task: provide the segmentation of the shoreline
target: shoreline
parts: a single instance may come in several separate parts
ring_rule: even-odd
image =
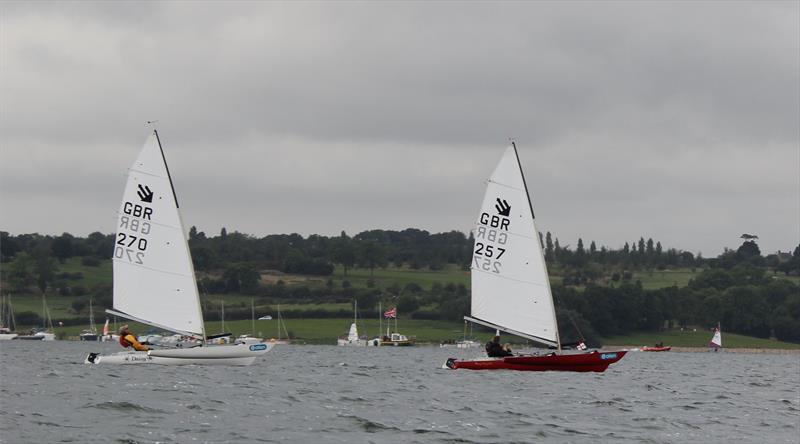
[[[763,354],[795,354],[800,355],[800,349],[758,348],[722,348],[721,353],[740,353]],[[672,346],[670,352],[693,353],[711,353],[707,347],[688,347]],[[628,346],[624,345],[620,346],[612,346],[606,345],[602,348],[617,348],[633,351],[640,351],[641,346]],[[669,353],[667,352],[646,352],[649,353]]]

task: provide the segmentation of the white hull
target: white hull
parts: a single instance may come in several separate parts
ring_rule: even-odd
[[[44,332],[38,332],[32,335],[21,336],[17,336],[12,339],[29,340],[34,340],[53,341],[56,339],[54,333]]]
[[[237,344],[230,345],[199,347],[184,349],[171,349],[144,351],[128,351],[107,355],[91,353],[84,363],[121,365],[138,364],[183,365],[226,365],[245,366],[253,364],[254,360],[269,351],[273,346],[267,344]]]
[[[458,341],[454,343],[443,343],[439,346],[443,348],[450,347],[455,347],[460,349],[464,349],[481,347],[482,344],[476,341],[468,340],[461,340],[463,341]]]
[[[362,339],[354,340],[342,339],[338,339],[337,341],[337,345],[339,346],[358,347],[366,347],[367,345],[367,340]]]
[[[15,333],[2,333],[4,334],[0,334],[0,340],[10,340],[14,339],[19,335]]]

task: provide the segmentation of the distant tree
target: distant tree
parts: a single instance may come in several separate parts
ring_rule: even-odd
[[[744,242],[737,250],[735,254],[735,262],[738,263],[745,262],[757,265],[761,265],[763,261],[760,250],[755,241],[750,240]]]
[[[74,237],[67,233],[63,233],[62,235],[56,238],[52,242],[51,247],[52,253],[60,263],[64,263],[66,259],[73,256],[73,243]]]
[[[34,274],[34,258],[30,256],[27,252],[22,251],[16,255],[15,259],[4,269],[4,277],[8,282],[11,288],[16,292],[24,292],[29,286],[33,285],[36,281]]]
[[[9,233],[4,231],[0,231],[0,261],[7,262],[11,260],[21,249],[20,245]]]
[[[377,242],[373,240],[368,240],[361,243],[358,251],[360,262],[370,270],[370,277],[374,278],[374,269],[385,263],[386,259],[386,253],[383,247]]]
[[[334,240],[333,249],[333,260],[341,265],[342,265],[345,278],[347,275],[348,269],[354,266],[356,259],[356,251],[353,242],[343,230],[340,236]]]
[[[545,237],[545,258],[547,262],[552,262],[554,259],[554,247],[551,234],[548,230]]]
[[[50,254],[50,246],[45,243],[41,243],[34,251],[34,272],[39,290],[44,293],[49,285],[54,283],[57,271],[57,264],[55,259]]]
[[[226,228],[224,227],[222,227],[220,233],[220,237],[222,238],[226,238],[228,234]]]

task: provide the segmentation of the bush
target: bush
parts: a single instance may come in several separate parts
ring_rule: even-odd
[[[81,264],[85,266],[94,267],[98,267],[101,263],[100,259],[97,258],[93,256],[84,256],[81,260]]]

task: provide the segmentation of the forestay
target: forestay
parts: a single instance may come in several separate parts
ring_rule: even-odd
[[[489,180],[474,233],[475,239],[471,269],[472,295],[470,320],[551,345],[557,345],[559,341],[554,306],[538,233],[534,224],[534,216],[516,150],[512,144],[506,151]]]
[[[199,336],[204,334],[202,316],[192,262],[177,203],[165,160],[156,131],[148,139],[130,170],[118,216],[113,258],[114,309],[123,316],[184,334]]]

